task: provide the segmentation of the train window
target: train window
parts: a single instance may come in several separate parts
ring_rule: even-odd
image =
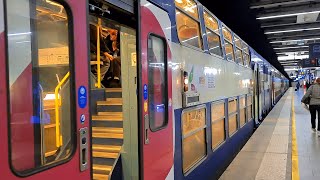
[[[240,119],[240,125],[241,127],[245,124],[246,120],[246,102],[245,104],[246,99],[245,96],[241,96],[239,101],[240,111],[240,117],[239,115]]]
[[[227,60],[233,61],[234,59],[233,45],[225,41],[225,46],[226,56]]]
[[[205,157],[207,153],[206,148],[206,108],[204,106],[194,109],[190,109],[183,112],[182,117],[182,134],[183,138],[182,142],[183,172],[185,173],[187,172],[193,167],[197,164]]]
[[[57,162],[61,162],[69,157],[73,150],[74,142],[74,130],[73,109],[74,101],[72,87],[74,87],[71,54],[72,44],[70,35],[72,32],[70,15],[66,10],[63,5],[53,1],[46,1],[38,0],[32,1],[11,0],[6,3],[7,12],[8,63],[10,94],[10,154],[11,166],[15,172],[23,176],[33,173],[35,169],[42,169],[47,165],[53,165]]]
[[[234,134],[236,132],[237,128],[237,114],[232,114],[234,115],[230,115],[229,118],[229,123],[228,121],[229,125],[229,134],[230,136]]]
[[[238,36],[234,36],[235,45],[239,48],[242,49],[242,44],[240,38]]]
[[[214,33],[219,34],[219,25],[217,20],[206,11],[204,11],[204,19],[206,27],[210,29],[210,30],[216,32]]]
[[[211,104],[211,113],[212,131],[212,149],[213,149],[220,145],[224,141],[226,137],[225,132],[225,105],[224,101],[220,101]]]
[[[227,60],[233,61],[235,60],[234,56],[233,41],[232,34],[231,32],[226,26],[222,25],[222,30],[224,38],[224,43],[225,41],[224,45],[225,49],[226,57]]]
[[[196,3],[194,1],[190,0],[175,0],[176,8],[176,20],[178,36],[181,43],[185,44],[201,49],[203,48],[202,43],[200,29],[199,17]]]
[[[207,30],[207,37],[208,41],[209,51],[211,54],[215,54],[219,56],[222,56],[222,52],[220,40],[220,36],[216,34],[210,30]]]
[[[245,65],[248,66],[250,65],[250,56],[247,54],[245,52],[243,56]]]
[[[230,101],[229,99],[229,104],[228,109],[229,107],[228,111],[229,109],[229,114],[232,113],[237,112],[237,99],[231,99]]]
[[[148,96],[149,104],[148,109],[149,107],[149,115],[150,127],[151,131],[156,131],[161,129],[167,125],[167,116],[168,112],[167,101],[167,72],[167,68],[166,41],[162,38],[150,34],[148,42],[148,78],[149,90]]]
[[[175,0],[175,4],[179,9],[183,11],[187,14],[191,16],[195,19],[197,20],[199,18],[198,15],[198,8],[196,2],[192,0]]]
[[[207,33],[207,37],[209,49],[209,51],[211,54],[215,54],[219,56],[222,56],[221,42],[220,39],[218,24],[217,20],[207,12],[205,10],[204,12],[204,16],[205,24],[207,28],[206,33]]]
[[[242,55],[242,51],[238,48],[236,48],[236,54],[235,52],[236,58],[236,62],[242,65],[244,65],[243,56]]]
[[[236,131],[238,126],[237,125],[238,110],[238,106],[237,99],[235,98],[228,100],[228,113],[229,119],[228,124],[229,122],[229,135],[231,135]]]
[[[253,95],[249,94],[247,96],[247,121],[250,121],[252,118],[252,107],[253,109],[252,102],[252,96]]]
[[[248,45],[247,45],[243,42],[242,41],[243,53],[243,57],[244,65],[246,66],[250,66],[250,60],[249,49]]]
[[[243,51],[247,54],[249,54],[249,50],[248,46],[249,45],[243,44]]]

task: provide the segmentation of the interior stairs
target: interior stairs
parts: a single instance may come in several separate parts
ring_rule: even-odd
[[[120,152],[123,142],[123,123],[122,100],[122,88],[107,88],[104,93],[105,100],[101,101],[96,101],[96,113],[93,113],[92,118],[92,138],[93,172],[93,180],[107,180],[111,174],[112,171],[120,154]]]

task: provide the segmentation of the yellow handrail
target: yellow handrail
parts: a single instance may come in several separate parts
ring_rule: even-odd
[[[100,54],[100,35],[101,19],[99,18],[98,17],[97,33],[97,82],[96,86],[97,88],[101,88],[101,67],[100,63],[101,59]]]
[[[59,106],[61,106],[61,100],[59,100],[59,90],[62,85],[66,82],[70,75],[70,72],[68,72],[58,84],[55,89],[55,112],[56,128],[56,147],[58,147],[62,146],[62,135],[60,135],[60,119],[59,110]]]

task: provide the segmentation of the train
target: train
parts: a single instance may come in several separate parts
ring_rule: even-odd
[[[289,87],[289,79],[260,55],[197,0],[0,0],[0,112],[2,119],[0,123],[0,160],[0,179],[6,180],[75,179],[79,180],[100,179],[148,180],[181,179],[218,179],[268,113]]]

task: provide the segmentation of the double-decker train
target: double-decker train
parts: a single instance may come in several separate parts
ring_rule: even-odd
[[[289,87],[289,80],[269,63],[199,2],[194,0],[0,0],[0,112],[1,116],[0,127],[0,179],[6,180],[75,179],[79,180],[100,179],[140,179],[151,180],[174,179],[218,179],[225,169],[249,138],[254,130]]]

